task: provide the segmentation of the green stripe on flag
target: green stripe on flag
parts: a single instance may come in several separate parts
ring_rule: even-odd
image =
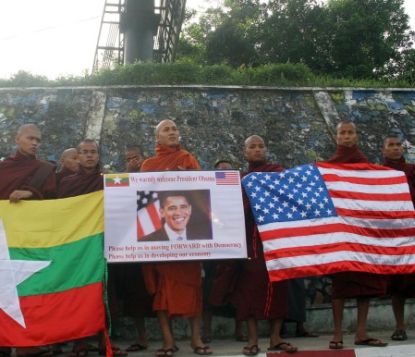
[[[48,267],[36,273],[29,278],[18,285],[18,290],[19,296],[28,296],[60,292],[90,284],[103,281],[106,262],[103,253],[103,233],[85,238],[75,242],[49,248],[9,248],[11,260],[41,260],[52,261]]]

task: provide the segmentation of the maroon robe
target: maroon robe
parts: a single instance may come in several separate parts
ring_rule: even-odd
[[[363,272],[343,272],[332,275],[332,298],[335,299],[382,296],[386,294],[387,284],[387,279],[382,275]],[[338,145],[336,152],[327,162],[334,163],[368,163],[369,161],[356,145],[352,147]]]
[[[266,320],[283,319],[287,317],[288,313],[288,283],[285,281],[274,283],[270,282],[263,252],[263,245],[249,205],[248,198],[244,194],[244,202],[246,233],[248,254],[249,259],[244,262],[239,272],[235,286],[235,290],[231,297],[231,301],[236,308],[236,318],[239,320],[245,320],[249,318],[253,318],[257,320]],[[282,167],[278,165],[263,162],[261,163],[250,163],[248,171],[245,175],[252,172],[279,172],[284,171]]]
[[[392,294],[398,294],[403,296],[407,298],[412,297],[410,298],[415,298],[415,274],[405,274],[401,275],[390,275],[390,284],[389,289]],[[402,158],[396,160],[384,158],[384,165],[393,169],[405,172],[407,178],[412,200],[415,206],[415,165],[413,164],[406,163],[404,157],[400,157]]]
[[[155,317],[152,308],[152,296],[147,292],[142,271],[142,263],[134,263],[116,264],[108,264],[108,282],[109,300],[113,299],[113,303],[110,306],[111,317],[112,321],[116,321],[118,319],[113,317],[117,311],[119,303],[117,296],[119,295],[122,299],[125,314],[134,318]],[[139,172],[139,167],[137,170],[127,171],[130,172]]]
[[[0,199],[8,199],[11,193],[16,190],[26,190],[30,191],[34,194],[32,199],[39,199],[52,198],[56,196],[56,181],[53,169],[49,174],[40,188],[33,187],[30,183],[38,169],[42,166],[42,162],[34,156],[28,156],[24,155],[17,151],[16,154],[0,162]]]
[[[61,170],[56,172],[56,178],[57,186],[59,186],[61,180],[66,177],[72,175],[74,175],[76,172],[70,170],[64,167]]]
[[[96,191],[103,190],[103,177],[101,172],[99,166],[97,166],[92,173],[88,173],[81,167],[79,172],[75,174],[65,177],[60,181],[58,188],[58,198],[72,197],[85,194],[91,193]]]

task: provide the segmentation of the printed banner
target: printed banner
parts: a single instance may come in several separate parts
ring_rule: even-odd
[[[105,253],[109,262],[119,262],[222,259],[247,257],[246,246],[244,216],[239,171],[167,171],[157,172],[111,174],[105,175],[105,187],[104,191],[105,205]]]

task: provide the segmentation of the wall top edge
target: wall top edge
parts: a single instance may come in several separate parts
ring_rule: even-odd
[[[228,90],[244,90],[248,91],[252,90],[275,91],[288,91],[307,92],[326,91],[330,92],[341,91],[364,91],[371,92],[375,91],[380,92],[410,92],[415,91],[415,88],[375,88],[351,87],[290,87],[268,86],[248,86],[226,85],[114,85],[112,86],[76,86],[26,87],[0,87],[0,92],[27,91],[47,91],[70,90],[97,90],[101,91],[123,89],[182,89],[205,90],[219,89]]]

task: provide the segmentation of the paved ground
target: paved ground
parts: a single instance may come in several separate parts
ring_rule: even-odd
[[[298,357],[329,357],[333,356],[338,357],[408,357],[415,356],[415,332],[409,331],[408,340],[401,342],[391,341],[390,337],[391,331],[385,332],[370,333],[372,337],[380,338],[389,343],[388,347],[379,348],[355,346],[353,342],[354,335],[344,335],[344,350],[340,351],[328,350],[328,343],[331,336],[325,335],[315,338],[287,338],[286,340],[294,344],[299,348],[299,352],[295,355]],[[214,352],[213,356],[242,356],[242,350],[244,343],[235,341],[230,339],[216,339],[211,342],[210,345]],[[174,355],[177,357],[193,357],[197,356],[193,353],[188,340],[179,340],[176,345],[181,349]],[[155,350],[161,347],[160,341],[151,341],[147,350],[128,354],[133,357],[145,357],[154,356]],[[257,357],[265,357],[268,344],[268,339],[261,339],[259,344],[261,351]],[[132,341],[116,340],[115,344],[122,348],[128,347]],[[64,346],[65,356],[69,356],[70,344]],[[275,357],[280,356],[286,356],[289,354],[283,353],[272,353]],[[87,356],[98,356],[97,353],[91,353]]]

